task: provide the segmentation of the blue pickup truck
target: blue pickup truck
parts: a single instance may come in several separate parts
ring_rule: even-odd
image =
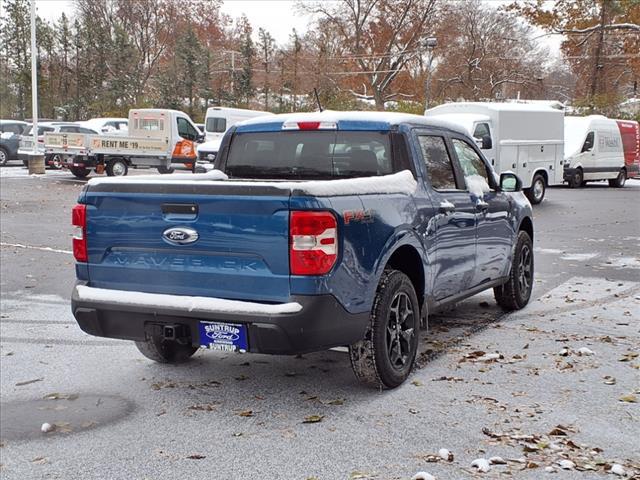
[[[400,385],[410,373],[416,357],[419,327],[427,325],[428,313],[492,287],[498,304],[508,311],[523,308],[529,300],[534,280],[532,208],[521,191],[521,181],[512,173],[495,174],[474,143],[463,131],[443,120],[410,115],[367,112],[324,112],[278,115],[248,120],[231,128],[224,137],[214,170],[204,174],[94,179],[87,184],[73,210],[73,224],[77,230],[73,245],[78,280],[72,295],[72,311],[81,329],[92,335],[133,340],[144,355],[161,363],[185,362],[201,346],[221,351],[296,354],[349,345],[351,364],[358,380],[389,389]]]

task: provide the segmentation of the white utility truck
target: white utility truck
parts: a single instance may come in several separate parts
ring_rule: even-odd
[[[206,162],[213,162],[218,152],[222,138],[228,129],[237,123],[251,118],[269,115],[273,115],[269,112],[236,108],[220,107],[209,107],[206,112],[205,119],[205,128],[206,142],[197,147],[198,156],[198,160]]]
[[[563,184],[564,140],[564,112],[549,105],[542,104],[483,102],[460,102],[444,104],[424,111],[426,116],[436,116],[461,126],[474,138],[484,155],[494,167],[497,173],[512,171],[522,179],[524,190],[532,204],[538,204],[544,199],[547,185]]]
[[[587,181],[608,180],[610,186],[619,188],[625,185],[631,165],[625,165],[625,151],[622,135],[627,123],[633,128],[635,122],[616,121],[601,115],[592,115],[584,117],[565,116],[565,154],[564,177],[571,188],[583,187]],[[630,141],[632,147],[638,146],[638,139],[635,143]],[[633,151],[631,157],[637,156]]]
[[[85,178],[93,169],[98,173],[106,172],[110,176],[121,176],[127,174],[129,167],[156,167],[160,173],[169,173],[173,171],[171,163],[181,163],[193,166],[196,160],[196,143],[201,142],[204,138],[187,114],[180,111],[164,109],[132,109],[129,113],[128,124],[128,135],[100,135],[45,133],[44,138],[45,154],[59,154],[63,160],[63,166],[69,169],[77,178]]]

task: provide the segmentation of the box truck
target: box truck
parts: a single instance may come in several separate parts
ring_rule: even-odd
[[[487,159],[498,173],[509,171],[516,173],[522,180],[525,193],[532,204],[539,204],[543,199],[548,185],[563,184],[564,140],[564,111],[547,104],[504,103],[494,102],[458,102],[444,104],[424,111],[426,116],[436,116],[462,126],[476,141]]]

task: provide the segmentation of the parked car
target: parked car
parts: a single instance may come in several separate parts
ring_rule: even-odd
[[[11,160],[19,160],[18,153],[20,137],[28,125],[26,122],[14,120],[0,120],[0,166],[4,166]]]
[[[214,170],[205,174],[94,179],[83,189],[71,219],[78,232],[73,243],[78,281],[72,293],[72,311],[81,329],[92,335],[133,340],[143,355],[165,364],[185,361],[200,347],[229,352],[295,354],[348,345],[353,369],[358,379],[378,387],[395,388],[407,378],[415,361],[420,323],[426,324],[430,312],[492,287],[498,304],[507,310],[521,309],[529,302],[534,280],[532,210],[515,173],[504,173],[498,177],[466,131],[435,118],[374,112],[327,112],[280,115],[245,121],[227,131]]]
[[[104,117],[106,118],[94,118],[78,123],[82,126],[88,128],[100,134],[107,134],[111,135],[116,134],[128,135],[128,119],[126,118]]]
[[[608,180],[610,186],[619,188],[624,187],[626,180],[630,175],[628,169],[634,167],[633,159],[637,158],[637,131],[634,127],[630,132],[631,139],[623,145],[620,123],[600,115],[591,115],[584,117],[565,116],[565,153],[564,180],[573,188],[583,187],[588,181]],[[630,148],[629,155],[631,161],[628,168],[626,164],[625,146]]]
[[[45,155],[45,164],[52,169],[61,169],[63,165],[63,157],[58,153],[45,154],[44,143],[44,137],[45,133],[65,133],[98,134],[95,130],[84,127],[78,123],[68,122],[38,122],[38,133],[37,137],[38,145],[38,151]],[[18,151],[18,157],[22,160],[24,165],[28,167],[28,159],[33,150],[33,126],[29,125],[28,129],[24,133],[20,140],[20,147]]]

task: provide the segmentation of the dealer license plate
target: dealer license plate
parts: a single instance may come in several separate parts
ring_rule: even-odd
[[[230,352],[244,352],[248,351],[247,331],[245,325],[229,323],[211,322],[201,321],[199,324],[200,346],[214,350]]]

